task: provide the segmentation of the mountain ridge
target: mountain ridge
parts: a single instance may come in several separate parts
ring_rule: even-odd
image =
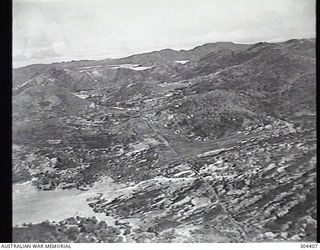
[[[81,241],[92,236],[94,241],[167,242],[207,242],[316,241],[316,78],[315,39],[293,39],[285,42],[275,43],[259,43],[249,46],[240,46],[230,43],[204,45],[194,48],[192,52],[165,50],[143,54],[104,63],[86,61],[57,64],[47,66],[39,65],[14,71],[13,92],[13,183],[28,181],[31,187],[42,191],[53,190],[61,192],[65,189],[89,190],[86,203],[91,212],[97,213],[97,218],[67,218],[57,223],[51,222],[14,227],[16,241],[24,242],[46,238],[49,226],[54,241],[58,231],[60,240]],[[101,228],[101,213],[117,220],[114,225],[120,227],[106,236]],[[94,191],[95,185],[101,185],[107,179],[119,185],[110,196],[110,192],[103,193]],[[75,235],[82,234],[82,238],[70,237],[70,224]],[[40,228],[44,228],[34,236],[29,234]],[[193,56],[187,62],[185,55]],[[94,238],[96,232],[101,239]]]
[[[100,62],[113,63],[113,61],[116,61],[126,59],[134,57],[141,55],[156,53],[167,52],[169,51],[175,53],[183,52],[183,53],[192,51],[196,51],[202,48],[202,46],[207,47],[219,47],[219,45],[228,44],[228,45],[232,44],[235,45],[252,46],[249,44],[245,44],[230,42],[215,42],[211,43],[206,43],[202,45],[196,46],[195,47],[188,50],[183,49],[179,50],[168,48],[147,52],[137,53],[125,57],[117,58],[110,58],[99,60],[91,60],[87,59],[77,60],[73,60],[66,62],[55,62],[46,64],[46,63],[31,64],[22,67],[14,68],[14,70],[23,68],[27,68],[40,66],[49,65],[66,64],[70,64],[91,63],[102,63]]]

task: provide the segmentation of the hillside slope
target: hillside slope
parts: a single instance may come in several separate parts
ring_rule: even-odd
[[[53,221],[14,227],[14,240],[18,242],[34,242],[46,239],[51,242],[249,242],[281,241],[302,242],[316,240],[316,102],[315,39],[295,39],[284,42],[247,45],[228,43],[214,43],[202,45],[190,50],[177,51],[168,49],[135,55],[126,58],[97,61],[84,60],[46,65],[34,65],[14,70],[13,97],[13,183],[31,181],[30,185],[43,193],[49,190],[62,191],[79,189],[79,194],[88,197],[87,204],[91,213]],[[93,213],[97,214],[97,218],[88,218]],[[27,224],[29,216],[23,219]]]

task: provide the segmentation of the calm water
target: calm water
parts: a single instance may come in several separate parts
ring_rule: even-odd
[[[82,216],[95,216],[102,220],[110,220],[110,218],[101,213],[97,214],[89,207],[87,199],[98,196],[98,193],[102,193],[106,194],[112,198],[116,192],[112,192],[122,187],[108,180],[101,183],[96,184],[93,188],[88,191],[80,191],[75,189],[67,190],[39,191],[28,182],[20,184],[13,184],[13,225],[19,225],[23,223],[38,223],[46,220],[53,221],[59,221],[69,217],[72,217],[77,215]]]

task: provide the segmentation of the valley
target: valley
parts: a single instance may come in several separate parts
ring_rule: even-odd
[[[13,230],[14,242],[117,242],[235,242],[316,241],[316,119],[315,39],[295,39],[284,42],[251,44],[219,43],[206,44],[190,50],[163,50],[134,55],[126,58],[95,61],[87,60],[28,66],[13,70],[13,183],[14,187]]]

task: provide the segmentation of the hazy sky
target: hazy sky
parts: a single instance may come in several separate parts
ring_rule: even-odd
[[[187,49],[209,42],[228,41],[251,43],[262,41],[282,41],[294,38],[308,38],[315,37],[315,0],[13,0],[13,66],[16,67],[34,63],[64,61],[75,59],[103,59],[111,57],[120,57],[142,52],[166,48]]]

